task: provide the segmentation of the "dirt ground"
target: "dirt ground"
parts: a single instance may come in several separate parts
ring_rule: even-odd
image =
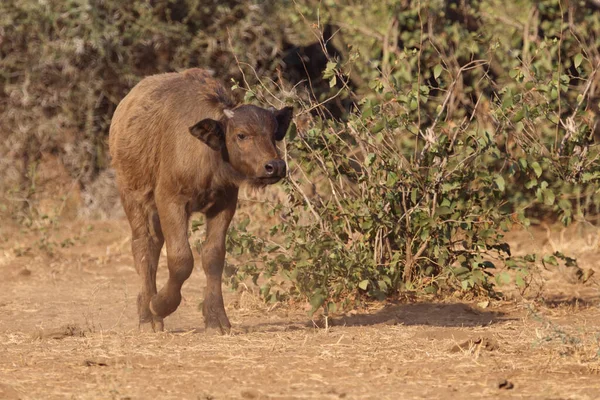
[[[123,220],[61,223],[54,228],[42,226],[26,229],[5,224],[0,230],[0,399],[362,399],[481,398],[600,399],[600,291],[597,278],[600,273],[600,242],[597,230],[562,231],[557,228],[514,233],[510,239],[517,252],[532,249],[542,252],[570,249],[577,256],[583,271],[595,270],[599,273],[583,282],[566,268],[540,272],[525,298],[516,292],[510,301],[408,300],[334,317],[327,328],[317,328],[303,310],[282,306],[266,307],[250,291],[226,292],[226,306],[234,328],[231,336],[205,336],[199,304],[205,280],[198,261],[193,276],[184,286],[184,300],[177,312],[165,320],[165,333],[143,333],[138,330],[135,305],[138,283],[131,261],[128,224]],[[159,285],[167,278],[164,256],[159,267]]]

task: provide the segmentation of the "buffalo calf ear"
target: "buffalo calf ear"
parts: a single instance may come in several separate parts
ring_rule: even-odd
[[[223,147],[225,142],[225,132],[221,122],[211,119],[204,119],[189,128],[191,135],[202,141],[212,149],[219,152]]]
[[[285,107],[279,110],[275,110],[274,113],[278,125],[277,129],[275,133],[275,139],[280,142],[284,137],[292,120],[293,114],[293,107]]]

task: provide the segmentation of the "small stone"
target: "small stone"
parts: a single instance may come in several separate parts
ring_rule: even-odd
[[[245,399],[254,399],[259,397],[259,392],[255,389],[246,389],[241,391],[241,397]]]
[[[501,379],[498,383],[498,387],[499,389],[510,390],[514,388],[514,384],[511,382],[505,379]]]

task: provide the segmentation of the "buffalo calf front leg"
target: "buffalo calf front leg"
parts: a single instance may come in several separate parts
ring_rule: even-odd
[[[152,297],[150,304],[150,308],[153,314],[163,318],[174,312],[178,307],[181,301],[181,289],[184,282],[188,279],[192,272],[194,262],[192,253],[189,245],[187,232],[188,228],[188,221],[189,217],[185,203],[181,203],[169,198],[162,198],[157,195],[156,202],[167,249],[167,261],[169,273],[168,280],[158,293]]]
[[[202,264],[206,275],[207,283],[203,304],[203,314],[205,321],[206,331],[210,333],[214,332],[224,334],[230,331],[231,325],[225,311],[221,283],[225,259],[225,241],[228,228],[236,209],[237,199],[237,191],[227,195],[227,203],[222,205],[218,210],[206,213],[207,220],[206,235],[206,239],[202,247]]]

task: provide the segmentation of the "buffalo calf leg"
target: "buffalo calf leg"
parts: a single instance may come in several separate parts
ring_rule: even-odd
[[[222,293],[221,283],[225,257],[225,241],[228,228],[236,209],[237,197],[237,192],[226,198],[231,199],[227,205],[222,209],[216,212],[210,212],[206,214],[207,218],[206,239],[202,248],[202,262],[207,280],[207,284],[203,304],[203,314],[205,321],[205,326],[208,333],[214,332],[224,334],[230,331],[231,325],[225,311]]]
[[[149,324],[153,331],[163,331],[163,322],[161,318],[152,314],[149,307],[151,298],[157,293],[156,282],[156,277],[158,262],[163,244],[163,239],[159,221],[156,212],[150,214],[140,205],[122,195],[122,202],[132,230],[132,250],[135,268],[142,281],[141,288],[137,300],[137,305],[140,329],[144,329]]]
[[[163,318],[174,312],[178,307],[181,301],[181,289],[184,282],[188,279],[192,272],[194,260],[188,241],[187,231],[188,229],[188,214],[186,210],[185,204],[179,204],[165,200],[161,200],[157,197],[157,205],[167,248],[167,261],[169,273],[169,277],[166,283],[157,294],[152,297],[150,304],[150,308],[153,314]]]

